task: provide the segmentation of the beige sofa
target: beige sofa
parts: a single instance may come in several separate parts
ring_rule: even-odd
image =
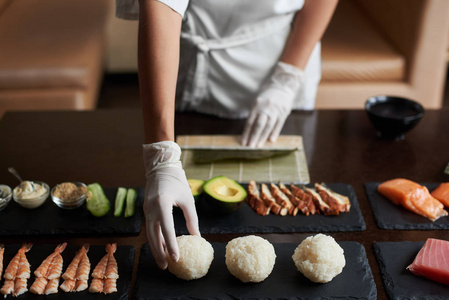
[[[0,116],[7,110],[49,110],[70,109],[83,110],[95,108],[104,68],[105,40],[105,29],[110,10],[113,10],[113,0],[44,0],[34,1],[12,0],[0,0]]]
[[[446,71],[447,53],[449,30],[449,0],[340,0],[336,11],[322,42],[322,79],[317,98],[316,108],[362,108],[366,99],[372,95],[385,94],[404,96],[418,100],[427,108],[441,108]],[[120,20],[113,17],[114,12],[112,10],[108,31],[107,72],[137,72],[137,22]]]

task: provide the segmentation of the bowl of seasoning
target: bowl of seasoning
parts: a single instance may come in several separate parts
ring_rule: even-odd
[[[0,184],[0,211],[2,211],[9,203],[12,198],[12,191],[10,187],[6,185]]]
[[[365,104],[365,109],[371,122],[375,128],[379,137],[387,139],[401,140],[405,138],[405,133],[415,127],[424,115],[424,109],[421,104],[413,100],[401,97],[380,95],[382,96],[378,96],[370,97]]]
[[[59,207],[65,209],[73,209],[77,208],[81,206],[85,203],[87,194],[87,187],[84,183],[80,182],[64,182],[57,185],[52,189],[51,194],[52,199],[55,204]]]
[[[19,185],[14,188],[13,193],[13,200],[23,207],[27,208],[32,209],[36,208],[40,206],[45,202],[49,195],[50,190],[49,186],[45,182],[37,181],[22,181]]]

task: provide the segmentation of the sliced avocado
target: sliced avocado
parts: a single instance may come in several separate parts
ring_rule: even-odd
[[[227,213],[235,211],[241,206],[247,196],[246,190],[240,184],[233,180],[225,176],[220,176],[209,179],[203,186],[204,197],[211,209],[215,210],[218,213]]]
[[[196,202],[201,194],[202,194],[203,190],[203,186],[205,182],[205,180],[197,179],[187,179],[189,185],[195,200]]]

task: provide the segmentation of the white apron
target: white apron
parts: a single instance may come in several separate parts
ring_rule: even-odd
[[[270,75],[282,52],[295,14],[303,6],[303,1],[281,0],[229,0],[225,1],[207,0],[191,0],[185,14],[182,27],[180,64],[178,80],[176,107],[180,111],[194,111],[211,114],[228,118],[244,118],[248,116],[254,100],[261,86]],[[305,83],[295,99],[294,109],[313,109],[318,85],[321,77],[320,54],[320,44],[315,47],[305,71]]]
[[[181,38],[180,63],[176,96],[176,107],[178,111],[195,111],[227,118],[246,118],[249,114],[253,102],[265,80],[272,74],[273,68],[278,61],[283,50],[295,13],[302,8],[304,0],[190,0],[183,18]],[[305,69],[305,81],[294,102],[293,109],[313,109],[318,85],[321,77],[320,45],[318,42]],[[127,16],[136,16],[136,0],[116,0],[119,2],[128,2],[134,13],[129,12]],[[126,16],[122,9],[120,15]]]

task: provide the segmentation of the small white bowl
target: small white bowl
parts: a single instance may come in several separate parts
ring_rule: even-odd
[[[55,195],[55,191],[56,189],[60,184],[54,187],[51,191],[51,197],[53,202],[59,207],[65,209],[74,209],[79,207],[83,205],[86,200],[87,192],[87,187],[84,183],[80,182],[69,182],[74,184],[79,188],[84,187],[85,191],[85,193],[78,196],[78,197],[67,199],[61,199],[56,196]]]
[[[6,185],[0,185],[0,189],[3,191],[4,195],[1,199],[0,197],[0,211],[2,211],[9,203],[12,198],[12,191],[10,187]]]
[[[16,202],[20,205],[25,208],[32,209],[36,208],[40,206],[45,202],[48,197],[50,193],[50,189],[48,185],[44,182],[38,181],[33,181],[35,185],[37,184],[42,186],[45,190],[45,192],[41,195],[37,197],[31,198],[25,197],[27,198],[21,198],[16,192],[20,185],[14,188],[13,193],[13,197],[15,202]]]

